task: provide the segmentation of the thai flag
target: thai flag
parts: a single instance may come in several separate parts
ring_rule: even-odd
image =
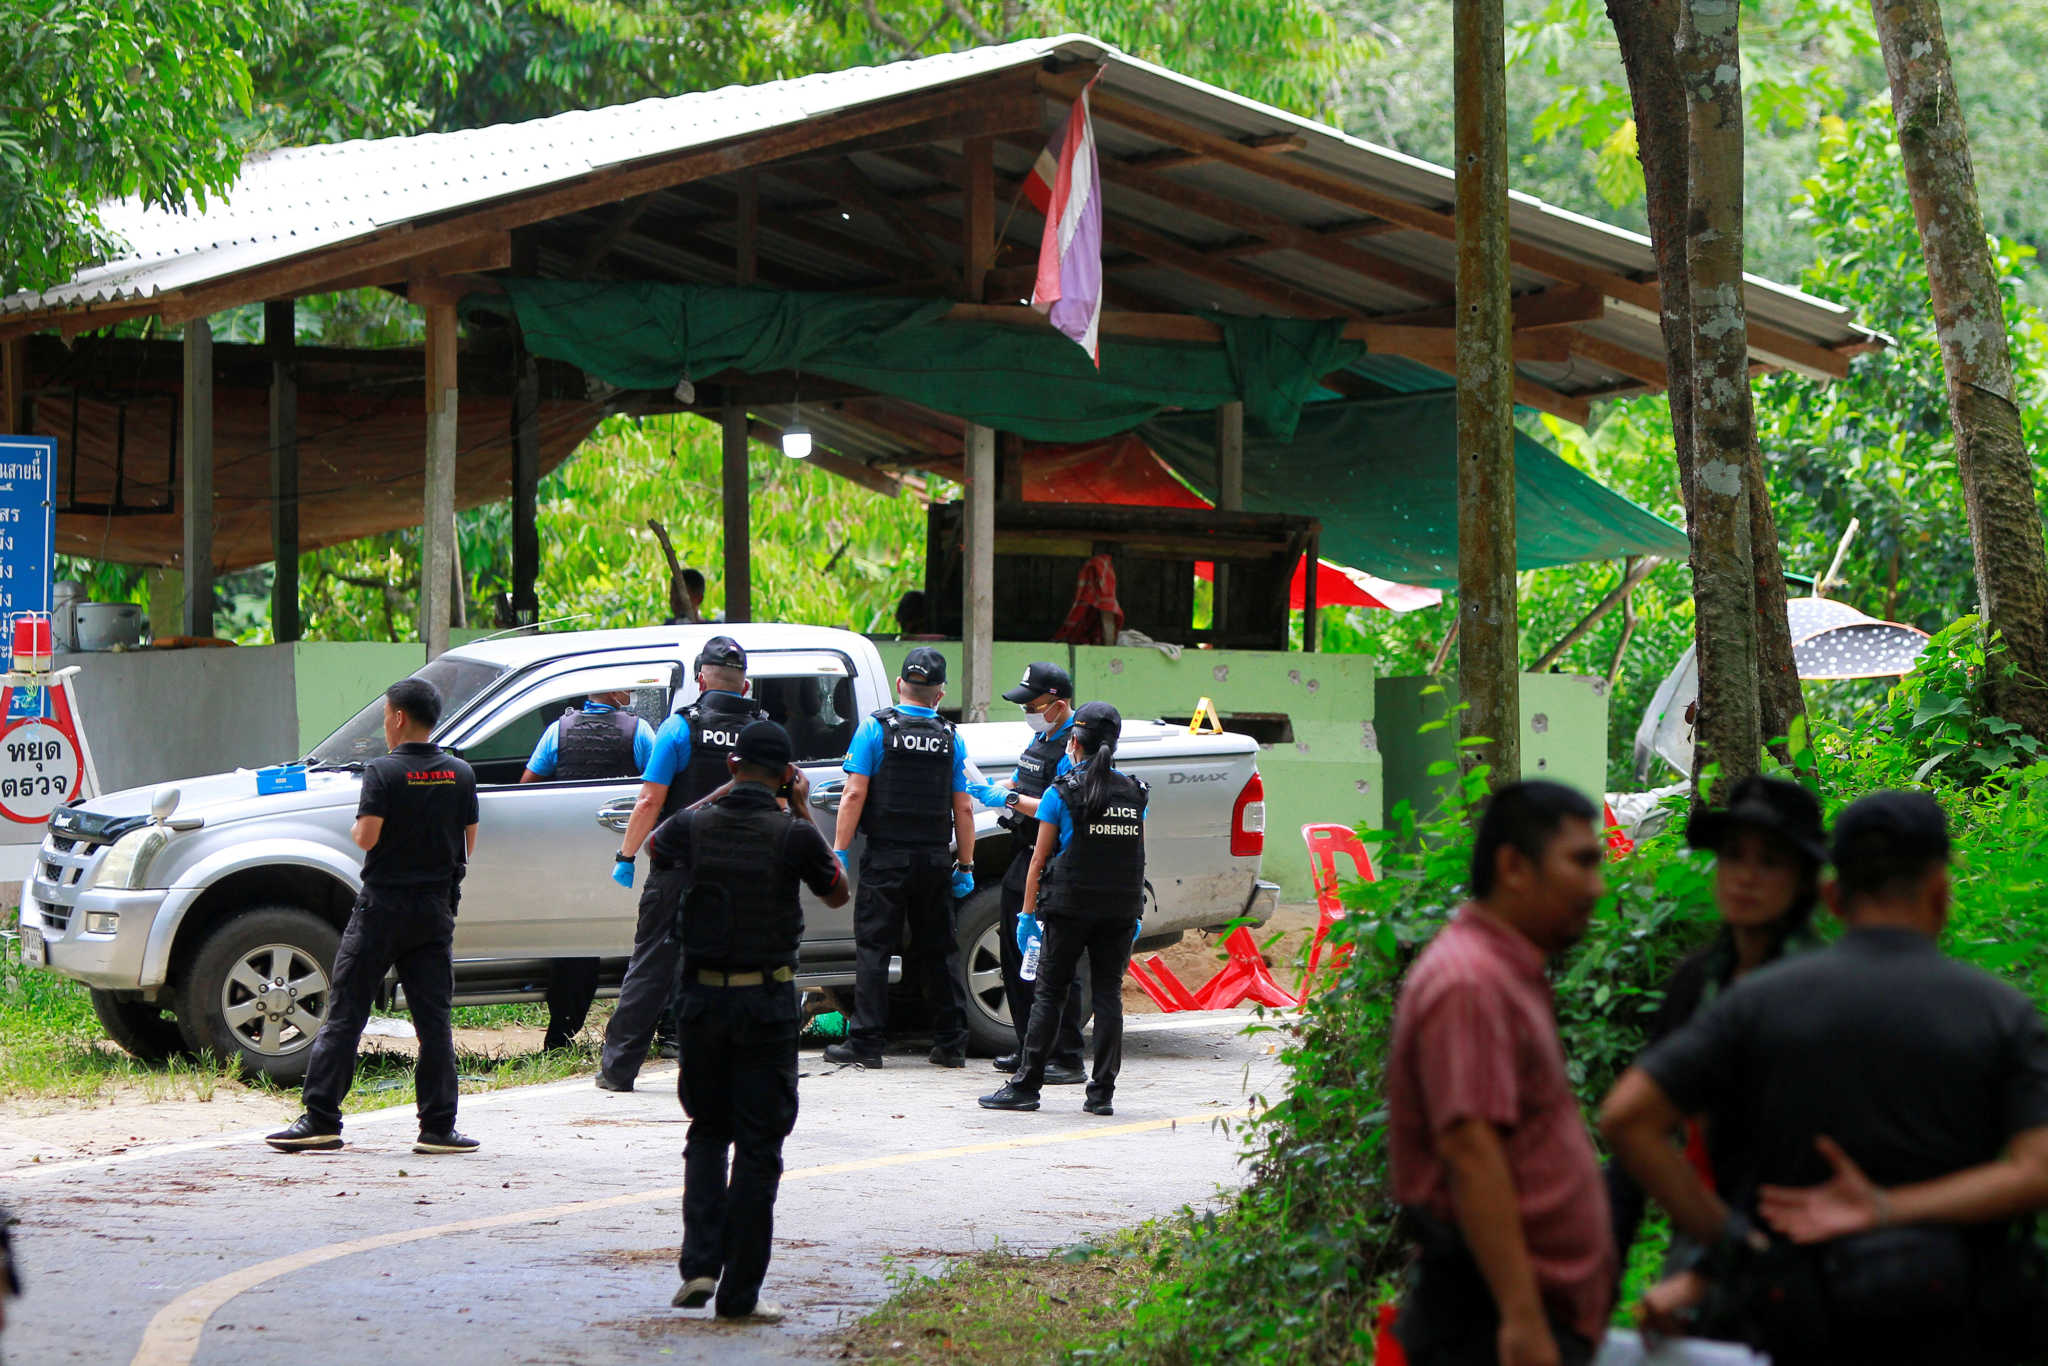
[[[1058,143],[1057,158],[1049,145],[1024,181],[1024,193],[1046,219],[1031,307],[1047,314],[1054,327],[1084,348],[1099,369],[1099,333],[1103,288],[1101,257],[1101,184],[1089,103],[1093,80],[1075,101]]]

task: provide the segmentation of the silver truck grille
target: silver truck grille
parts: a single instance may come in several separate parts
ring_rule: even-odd
[[[115,831],[95,829],[66,834],[48,833],[39,851],[36,873],[30,892],[44,921],[54,929],[68,928],[85,871],[93,859],[110,840],[96,837],[102,834],[114,835]]]

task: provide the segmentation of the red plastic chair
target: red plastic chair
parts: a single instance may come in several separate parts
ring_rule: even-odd
[[[1603,803],[1604,827],[1603,834],[1610,860],[1618,860],[1633,852],[1636,843],[1624,833],[1610,804]]]
[[[1365,881],[1375,880],[1376,876],[1367,850],[1352,828],[1334,822],[1302,825],[1301,832],[1309,853],[1319,915],[1319,924],[1311,946],[1303,982],[1303,996],[1307,994],[1308,984],[1318,969],[1325,941],[1331,926],[1345,916],[1338,889],[1340,876],[1336,862],[1340,856],[1350,859],[1358,876]],[[1346,944],[1333,953],[1330,966],[1333,971],[1349,959],[1351,948]]]

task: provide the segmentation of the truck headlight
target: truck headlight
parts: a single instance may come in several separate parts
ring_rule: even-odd
[[[132,831],[116,840],[101,862],[91,886],[135,891],[143,886],[150,862],[169,840],[162,827],[153,825]]]

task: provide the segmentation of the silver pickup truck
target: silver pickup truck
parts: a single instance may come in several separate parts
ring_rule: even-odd
[[[311,1038],[325,1014],[333,955],[360,882],[361,855],[349,838],[362,762],[383,750],[380,698],[313,750],[305,790],[262,795],[250,770],[110,794],[54,813],[21,904],[24,959],[86,983],[110,1038],[144,1059],[203,1049],[285,1082],[302,1076]],[[754,624],[529,635],[459,646],[420,670],[446,700],[436,740],[466,756],[478,776],[482,828],[463,891],[454,945],[457,1005],[540,999],[548,958],[600,956],[607,990],[615,989],[634,935],[636,896],[611,882],[612,857],[639,786],[635,778],[518,784],[541,730],[592,692],[629,690],[635,710],[656,725],[696,694],[689,663],[711,633],[729,632],[749,651],[752,695],[790,731],[813,786],[811,815],[830,836],[844,779],[839,767],[859,719],[893,700],[893,684],[871,642],[852,632],[790,625]],[[1265,813],[1253,739],[1127,721],[1118,764],[1152,785],[1143,946],[1167,945],[1187,930],[1270,916],[1278,889],[1259,878]],[[998,964],[998,883],[1014,851],[994,812],[976,812],[978,889],[962,906],[958,929],[976,1047],[999,1052],[1012,1042]],[[806,895],[801,981],[827,987],[852,983],[852,908],[829,909]],[[1031,733],[1021,722],[962,726],[972,760],[992,779],[1007,775]]]

